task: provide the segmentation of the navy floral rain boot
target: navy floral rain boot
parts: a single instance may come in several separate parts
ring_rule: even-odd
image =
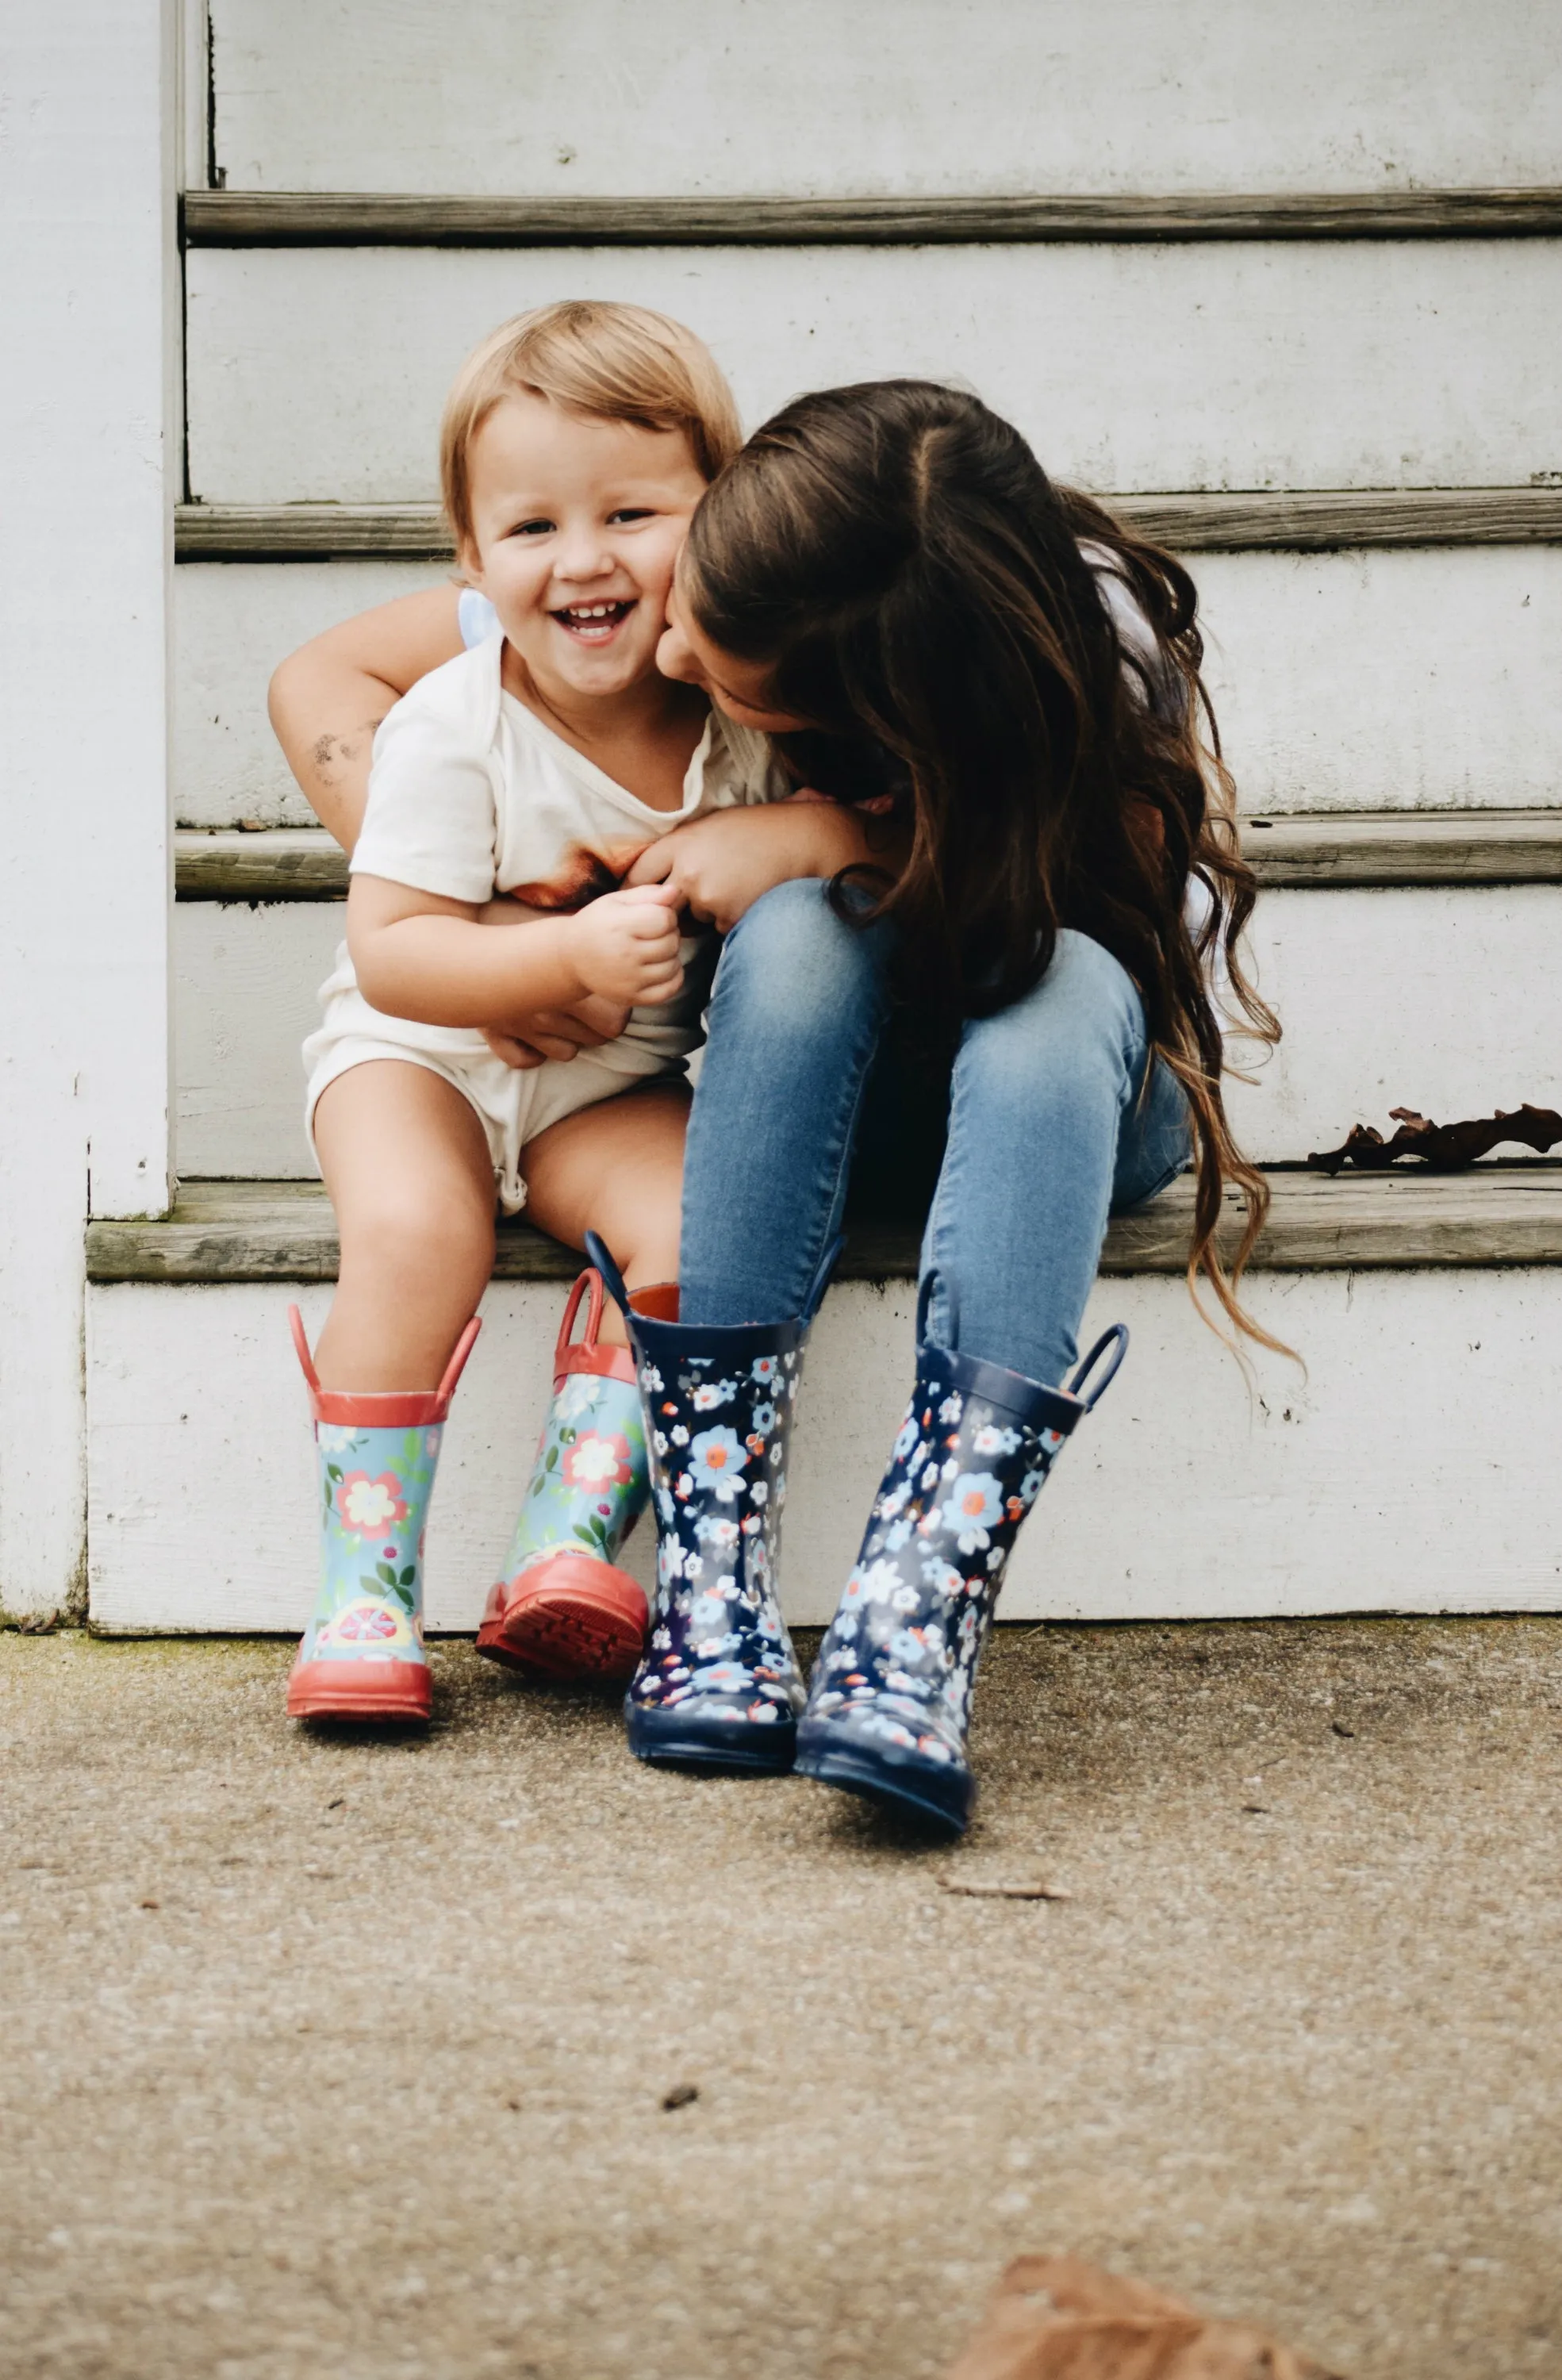
[[[666,1318],[660,1292],[657,1315],[635,1306],[603,1244],[587,1233],[587,1251],[625,1315],[638,1366],[659,1544],[657,1593],[646,1651],[628,1690],[624,1706],[630,1748],[643,1761],[737,1773],[781,1772],[791,1768],[805,1687],[777,1600],[776,1585],[788,1452],[806,1334],[839,1249],[829,1249],[801,1315],[779,1325],[696,1329]]]
[[[964,1831],[976,1795],[965,1749],[972,1688],[1012,1545],[1068,1437],[1109,1385],[1126,1352],[1128,1332],[1120,1324],[1105,1333],[1062,1390],[926,1342],[924,1329],[931,1281],[925,1280],[919,1306],[916,1383],[858,1556],[818,1656],[798,1734],[797,1772],[914,1815],[952,1837]],[[1084,1385],[1109,1348],[1107,1370],[1088,1394]]]

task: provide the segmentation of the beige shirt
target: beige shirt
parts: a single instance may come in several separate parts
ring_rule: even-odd
[[[619,884],[646,846],[678,826],[713,810],[784,798],[792,789],[768,739],[712,711],[686,771],[682,806],[664,811],[643,802],[566,742],[502,686],[503,636],[497,632],[421,679],[391,710],[375,735],[368,807],[351,869],[478,905],[506,892],[536,908],[569,913]],[[678,1000],[660,1008],[634,1010],[624,1038],[643,1042],[662,1058],[677,1058],[696,1045],[715,958],[716,936],[706,929],[682,944],[686,983]],[[339,966],[329,990],[344,990]]]

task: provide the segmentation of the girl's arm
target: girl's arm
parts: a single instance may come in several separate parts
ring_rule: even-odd
[[[625,882],[634,885],[660,884],[694,915],[726,933],[758,898],[781,882],[802,878],[829,878],[855,864],[873,867],[892,880],[900,874],[909,852],[909,829],[826,800],[798,795],[787,800],[715,812],[672,831],[650,844],[630,870]]]
[[[519,930],[497,933],[479,924],[478,907],[364,873],[351,879],[347,906],[347,941],[359,989],[369,1004],[383,1013],[441,1026],[521,1029],[538,1012],[562,1008],[594,995],[628,1005],[659,1004],[675,997],[683,984],[676,909],[663,887],[648,887],[603,895],[574,914],[535,918]]]
[[[320,820],[350,856],[360,830],[366,805],[373,735],[393,704],[424,675],[464,650],[456,613],[460,589],[450,584],[384,603],[315,638],[282,662],[270,680],[271,722],[294,775]]]

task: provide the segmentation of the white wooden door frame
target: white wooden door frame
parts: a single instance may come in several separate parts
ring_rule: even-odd
[[[84,1610],[83,1226],[88,1216],[165,1212],[170,1181],[168,667],[173,508],[183,480],[176,208],[181,25],[176,0],[63,0],[50,8],[6,10],[2,42],[8,133],[0,156],[6,240],[0,250],[0,304],[11,364],[0,387],[0,495],[6,554],[0,607],[0,737],[7,823],[0,982],[4,1119],[0,1125],[0,1610],[23,1620]]]

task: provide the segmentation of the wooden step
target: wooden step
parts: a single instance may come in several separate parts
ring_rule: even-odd
[[[1510,1165],[1485,1164],[1448,1176],[1408,1167],[1376,1174],[1277,1171],[1270,1176],[1274,1206],[1253,1263],[1269,1271],[1562,1264],[1562,1161]],[[317,1184],[281,1182],[186,1182],[166,1220],[94,1222],[88,1228],[87,1271],[92,1282],[241,1282],[333,1280],[337,1273],[338,1244],[330,1203]],[[1193,1194],[1186,1177],[1139,1213],[1117,1218],[1110,1226],[1101,1270],[1108,1275],[1181,1273],[1185,1267]],[[573,1279],[581,1262],[575,1254],[518,1220],[501,1228],[494,1279],[510,1282]],[[853,1232],[839,1270],[842,1280],[878,1281],[914,1278],[918,1244],[914,1229],[878,1226]]]
[[[182,231],[189,248],[414,247],[503,249],[696,246],[926,246],[956,244],[1552,237],[1562,230],[1562,188],[1485,189],[1391,189],[1368,192],[929,196],[548,198],[368,192],[192,190],[182,200]]]
[[[1562,881],[1562,809],[1299,814],[1243,820],[1244,848],[1261,881],[1273,886],[1374,886]],[[346,892],[347,862],[338,844],[321,829],[184,830],[176,836],[176,889],[180,901],[288,901],[341,899]]]
[[[1321,491],[1105,494],[1103,502],[1151,539],[1181,552],[1326,551],[1342,547],[1419,547],[1562,542],[1562,487],[1517,486],[1444,489],[1403,488]],[[282,504],[270,505],[193,503],[176,508],[176,550],[180,561],[326,561],[369,556],[448,562],[453,557],[448,529],[438,504]]]

